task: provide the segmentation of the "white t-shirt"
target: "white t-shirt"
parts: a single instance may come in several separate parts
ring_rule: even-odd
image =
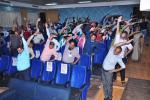
[[[129,50],[133,49],[133,47],[131,43],[130,44],[121,46],[122,50],[122,52],[118,55],[122,58],[126,57],[125,56],[125,53],[128,48]],[[120,38],[120,35],[116,35],[115,41],[114,44],[116,44],[122,42],[126,42],[128,40],[124,40]]]
[[[103,63],[103,66],[104,70],[110,71],[108,70],[114,70],[115,69],[115,65],[118,63],[121,67],[121,68],[125,68],[125,64],[123,63],[122,58],[118,55],[114,55],[114,47],[111,47]]]
[[[66,45],[63,55],[63,60],[62,58],[63,62],[68,63],[73,63],[76,57],[78,60],[80,57],[79,51],[77,47],[73,48],[75,49],[69,50],[69,46],[67,45]]]
[[[42,34],[36,34],[38,35],[34,36],[33,41],[35,44],[38,44],[42,41],[44,41],[44,38]]]

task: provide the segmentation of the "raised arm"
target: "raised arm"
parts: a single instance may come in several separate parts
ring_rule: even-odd
[[[17,19],[16,17],[13,21],[13,23],[12,30],[15,31],[16,31],[17,27],[18,29],[18,24]]]
[[[60,48],[60,44],[57,40],[53,38],[52,41],[52,43],[53,41],[55,45],[55,49],[58,51]]]
[[[122,19],[122,16],[120,16],[117,21],[117,28],[115,37],[114,41],[114,45],[120,42],[120,23]]]
[[[25,24],[28,32],[30,29],[29,24],[29,20],[25,18],[24,21],[25,19]]]
[[[28,46],[27,42],[22,35],[22,39],[24,50],[27,51],[28,51]]]
[[[36,22],[36,30],[39,30],[38,23],[39,25],[40,18],[38,18]]]
[[[49,39],[50,36],[50,33],[48,28],[48,24],[46,22],[45,24],[46,29],[46,33]]]
[[[133,40],[133,39],[130,40],[125,42],[121,42],[114,45],[112,46],[115,48],[121,46],[130,44]]]
[[[135,32],[134,32],[129,35],[128,38],[135,35],[136,34],[141,32],[139,31]]]
[[[117,26],[116,35],[120,35],[120,23],[122,19],[122,16],[120,16],[117,21]]]

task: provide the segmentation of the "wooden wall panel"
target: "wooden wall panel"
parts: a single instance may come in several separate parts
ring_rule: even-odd
[[[52,22],[59,22],[59,14],[58,10],[47,10],[46,13],[46,18],[49,23],[49,21]]]
[[[21,19],[22,25],[25,25],[25,21],[24,18],[28,19],[28,11],[25,9],[21,9],[21,13],[20,11],[21,15]]]

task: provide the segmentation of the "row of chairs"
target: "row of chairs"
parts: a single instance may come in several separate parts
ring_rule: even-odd
[[[73,65],[64,63],[59,61],[49,62],[44,62],[44,63],[37,59],[33,59],[31,63],[31,78],[34,79],[40,79],[40,81],[45,82],[51,83],[59,85],[68,86],[66,87],[70,86],[70,87],[82,90],[81,100],[86,100],[86,96],[90,85],[90,71],[88,69],[89,67],[83,65],[83,63],[79,63],[78,65]]]
[[[81,87],[83,91],[82,92],[82,97],[81,95],[82,100],[86,100],[86,96],[88,89],[90,85],[90,57],[86,55],[84,55],[79,62],[78,65],[74,65],[66,64],[62,62],[57,61],[51,62],[46,62],[44,63],[42,62],[38,59],[33,59],[31,62],[31,71],[30,76],[31,74],[31,79],[41,80],[43,82],[53,82],[51,83],[55,82],[57,84],[67,86],[68,84],[72,87],[80,89]],[[10,75],[16,73],[17,71],[14,60],[16,59],[16,58],[8,56],[2,56],[0,59],[0,71],[4,73],[6,73]],[[83,63],[83,58],[85,58],[84,62]]]

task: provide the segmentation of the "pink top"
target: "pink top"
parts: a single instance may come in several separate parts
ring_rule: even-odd
[[[52,55],[54,55],[55,59],[57,58],[58,54],[56,49],[55,48],[51,49],[49,47],[50,40],[48,38],[47,41],[45,45],[45,47],[41,55],[41,60],[45,62],[45,61],[49,61]]]
[[[78,42],[78,47],[82,48],[83,50],[85,42],[85,37],[82,36],[82,38],[81,36]]]

